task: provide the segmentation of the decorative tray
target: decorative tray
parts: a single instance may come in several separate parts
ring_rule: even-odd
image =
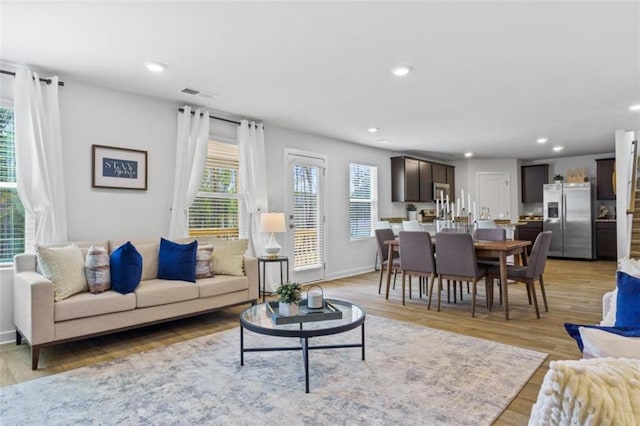
[[[342,311],[339,309],[329,301],[325,299],[323,308],[312,309],[307,307],[307,300],[303,299],[299,304],[299,311],[297,315],[287,316],[283,316],[279,314],[279,302],[275,301],[267,302],[267,313],[275,325],[289,324],[307,322],[311,322],[328,320],[341,319],[343,315]]]

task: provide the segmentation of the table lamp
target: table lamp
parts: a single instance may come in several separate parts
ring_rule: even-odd
[[[285,218],[284,213],[262,213],[261,215],[260,228],[261,232],[270,232],[270,238],[265,248],[268,257],[274,258],[277,257],[281,249],[275,238],[275,233],[281,233],[285,232]]]

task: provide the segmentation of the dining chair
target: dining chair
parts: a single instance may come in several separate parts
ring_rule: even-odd
[[[423,230],[419,222],[415,220],[411,220],[413,221],[403,221],[402,224],[402,230],[405,231],[423,231]]]
[[[392,229],[390,221],[384,220],[379,220],[381,221],[377,221],[375,228],[376,229]],[[375,256],[374,269],[376,271],[380,270],[378,268],[379,259],[378,250],[376,250]]]
[[[437,310],[440,311],[441,299],[442,279],[454,280],[454,295],[456,290],[455,287],[455,281],[468,281],[472,282],[472,317],[475,317],[475,307],[477,291],[477,282],[486,275],[486,270],[478,266],[472,235],[467,233],[447,232],[436,234],[436,267],[438,278]]]
[[[402,304],[405,305],[405,278],[409,274],[409,298],[411,298],[412,291],[411,284],[411,277],[416,276],[420,277],[420,298],[422,295],[422,279],[431,278],[428,294],[428,309],[430,309],[434,283],[436,274],[436,268],[433,245],[431,239],[431,235],[425,231],[403,231],[399,233],[400,259],[400,268],[402,275]]]
[[[506,230],[503,228],[496,227],[494,228],[479,228],[474,231],[474,240],[495,241],[502,241],[506,240]],[[495,266],[499,268],[499,259],[487,257],[480,257],[478,260],[478,264],[482,267],[486,268]],[[491,291],[491,295],[487,294],[487,305],[490,310],[493,303],[493,286],[487,286],[486,288]],[[498,286],[500,287],[501,284],[498,276]]]
[[[534,282],[539,281],[542,294],[546,313],[548,310],[548,305],[544,285],[543,276],[552,235],[552,231],[545,231],[538,234],[531,251],[527,266],[511,265],[507,265],[507,279],[512,281],[524,283],[526,286],[529,299],[529,303],[534,305],[537,318],[540,318],[535,289]],[[500,276],[500,271],[499,267],[493,266],[487,269],[487,279],[491,288],[493,279]]]
[[[385,241],[394,240],[394,235],[392,229],[376,229],[375,232],[378,256],[380,260],[380,264],[379,287],[378,294],[381,294],[381,286],[385,268],[393,268],[389,270],[394,272],[394,289],[398,270],[400,266],[399,258],[394,254],[393,258],[389,260],[388,257],[389,244],[385,244]]]

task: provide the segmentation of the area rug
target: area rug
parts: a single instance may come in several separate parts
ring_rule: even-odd
[[[111,361],[7,387],[0,388],[0,424],[41,425],[47,424],[154,425],[206,424],[235,425],[356,425],[420,424],[489,425],[504,410],[548,355],[543,353],[369,315],[366,320],[366,360],[362,361],[360,348],[316,350],[310,352],[310,394],[304,393],[304,371],[301,354],[297,351],[246,353],[244,367],[239,364],[239,332],[238,328]],[[245,330],[245,347],[288,346],[298,342],[294,339],[263,336]],[[360,328],[343,334],[312,339],[312,344],[359,343]]]

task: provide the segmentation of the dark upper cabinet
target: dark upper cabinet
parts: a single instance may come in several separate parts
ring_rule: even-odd
[[[433,182],[444,183],[449,183],[451,192],[453,190],[454,180],[454,167],[430,162],[407,157],[391,157],[392,185],[392,201],[397,202],[430,202],[434,200],[433,187]]]
[[[433,163],[432,164],[432,172],[433,182],[438,183],[447,183],[447,166],[441,164]]]
[[[455,167],[450,166],[446,166],[446,182],[449,186],[449,194],[454,195],[455,195]]]
[[[548,164],[542,164],[538,165],[521,166],[521,199],[523,203],[543,202],[543,185],[548,183]]]
[[[607,159],[602,159],[596,160],[597,166],[597,200],[616,200],[616,191],[614,179],[615,167],[615,158],[609,158]]]
[[[420,201],[433,201],[433,195],[432,164],[424,161],[419,161],[420,181]]]

